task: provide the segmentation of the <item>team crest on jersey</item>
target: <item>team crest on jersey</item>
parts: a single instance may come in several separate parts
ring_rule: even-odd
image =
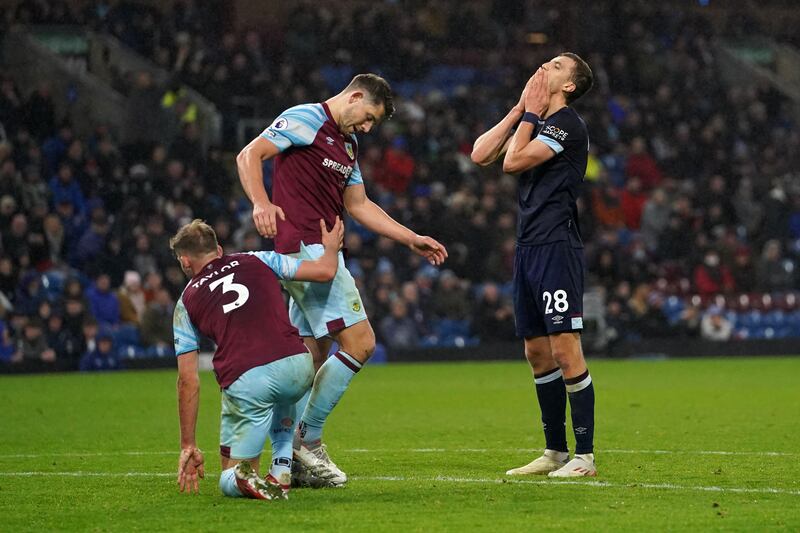
[[[352,143],[345,142],[344,144],[346,152],[350,159],[354,159],[354,151]]]
[[[357,313],[358,312],[361,310],[361,306],[360,302],[354,302],[352,305],[352,310]]]

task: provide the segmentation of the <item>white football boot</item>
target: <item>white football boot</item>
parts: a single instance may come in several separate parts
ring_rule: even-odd
[[[301,444],[300,448],[294,450],[294,463],[299,467],[293,470],[294,482],[301,486],[322,487],[336,487],[344,485],[347,481],[347,476],[328,456],[325,444],[312,447]]]
[[[595,465],[593,452],[588,454],[576,454],[572,460],[562,467],[549,473],[547,477],[556,478],[587,477],[594,477],[598,474]]]
[[[507,471],[505,475],[546,475],[565,466],[569,457],[568,452],[562,452],[554,450],[545,449],[543,455],[528,464],[521,467],[515,468]]]

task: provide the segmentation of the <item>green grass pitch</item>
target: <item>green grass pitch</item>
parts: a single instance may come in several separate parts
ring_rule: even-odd
[[[596,451],[599,477],[564,483],[544,478],[508,479],[503,472],[532,460],[543,443],[531,374],[524,363],[435,364],[366,366],[329,420],[325,435],[332,457],[352,478],[344,489],[294,490],[286,503],[223,498],[217,488],[219,393],[210,373],[203,374],[198,440],[206,454],[207,474],[199,495],[178,494],[175,479],[179,443],[173,371],[156,371],[93,375],[49,375],[0,378],[0,531],[447,531],[613,531],[800,530],[800,357],[647,361],[590,361],[597,393]]]

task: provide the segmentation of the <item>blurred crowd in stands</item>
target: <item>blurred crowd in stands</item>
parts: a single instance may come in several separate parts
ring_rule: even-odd
[[[527,17],[521,2],[420,2],[416,10],[394,2],[357,3],[349,10],[297,2],[282,32],[226,32],[217,25],[219,4],[176,0],[167,13],[138,4],[93,2],[73,13],[60,1],[25,1],[5,15],[7,23],[80,23],[107,31],[216,103],[227,118],[226,132],[235,131],[237,118],[263,118],[265,127],[280,111],[294,104],[322,100],[339,90],[357,71],[377,71],[388,77],[398,94],[398,114],[371,135],[362,136],[360,165],[371,197],[399,221],[446,244],[451,256],[442,271],[429,266],[409,251],[350,222],[347,231],[348,266],[357,281],[380,342],[390,349],[460,345],[514,339],[514,325],[509,293],[515,243],[516,183],[497,165],[479,169],[469,161],[472,141],[512,107],[531,72],[570,39],[594,70],[595,88],[575,106],[588,124],[592,144],[579,220],[586,247],[589,291],[602,295],[606,311],[590,318],[603,330],[602,344],[651,337],[683,336],[716,339],[800,336],[798,293],[800,249],[800,132],[780,94],[766,86],[726,86],[715,58],[712,29],[701,16],[644,2],[595,2],[567,36],[562,12],[553,6],[542,20]],[[155,88],[146,74],[131,75],[130,102],[136,141],[122,145],[116,133],[99,124],[90,136],[77,136],[69,122],[57,115],[49,86],[19,87],[10,71],[0,78],[0,232],[0,361],[40,358],[86,369],[120,367],[126,357],[167,355],[171,349],[171,313],[186,281],[168,247],[168,238],[180,225],[198,216],[213,225],[226,252],[270,248],[253,229],[250,204],[241,195],[229,156],[238,146],[204,148],[190,113],[177,109],[181,134],[164,140],[154,116],[174,101],[178,85]],[[233,97],[255,99],[248,117]],[[525,44],[537,32],[547,32],[548,42]]]

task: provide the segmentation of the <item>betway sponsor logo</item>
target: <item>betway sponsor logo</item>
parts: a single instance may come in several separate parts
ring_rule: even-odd
[[[322,163],[323,167],[330,168],[344,176],[344,178],[348,178],[353,171],[353,167],[351,166],[344,165],[338,162],[325,158]]]

